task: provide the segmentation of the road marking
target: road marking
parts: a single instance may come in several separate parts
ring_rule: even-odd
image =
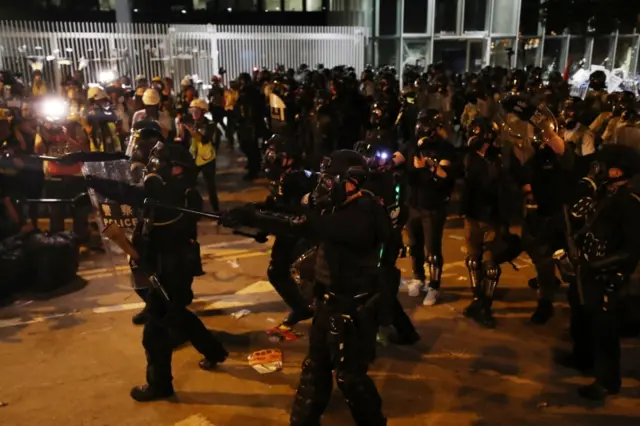
[[[193,305],[200,305],[205,304],[205,306],[197,310],[214,310],[234,308],[250,306],[267,301],[277,300],[276,293],[269,282],[264,280],[260,280],[249,285],[230,295],[221,295],[207,296],[198,298],[193,301]],[[29,319],[15,318],[0,320],[0,329],[25,325],[43,322],[59,318],[81,314],[84,311],[71,311],[71,312],[33,317]],[[110,306],[96,307],[89,311],[95,314],[99,314],[138,310],[144,307],[144,302],[137,302]],[[261,252],[250,252],[232,257],[234,258],[263,256],[269,253]],[[464,261],[458,261],[444,265],[444,271],[464,265]],[[112,276],[112,274],[94,275],[87,274],[82,276],[93,279]],[[123,265],[115,269],[128,270],[128,265]],[[212,259],[215,260],[228,260],[224,257]]]
[[[216,426],[211,422],[207,418],[200,414],[196,414],[189,417],[175,424],[174,426]]]

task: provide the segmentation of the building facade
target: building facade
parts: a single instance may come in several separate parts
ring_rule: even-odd
[[[550,70],[563,71],[567,65],[600,66],[616,71],[625,79],[635,75],[640,68],[638,62],[640,46],[640,36],[636,33],[623,33],[617,32],[604,36],[579,36],[566,33],[558,34],[547,30],[540,20],[540,0],[369,0],[373,2],[371,61],[377,64],[392,64],[400,68],[405,64],[445,62],[457,72],[476,71],[487,65],[507,67],[534,65]]]

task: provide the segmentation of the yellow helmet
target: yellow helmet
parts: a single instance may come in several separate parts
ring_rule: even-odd
[[[198,108],[204,111],[207,111],[208,109],[208,105],[206,101],[202,99],[194,99],[190,104],[190,108]]]
[[[154,89],[147,89],[144,93],[143,97],[142,98],[143,104],[147,106],[155,106],[160,104],[160,96],[156,90]]]
[[[109,97],[103,88],[99,86],[93,86],[89,88],[87,95],[87,99],[90,100],[98,101],[100,100],[109,99]]]
[[[153,76],[152,83],[158,82],[162,82],[162,78],[158,76],[155,76],[154,78]]]

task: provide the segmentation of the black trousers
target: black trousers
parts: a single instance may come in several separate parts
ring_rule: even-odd
[[[375,327],[371,327],[375,321],[375,314],[352,315],[347,318],[324,303],[319,303],[313,322],[309,338],[309,353],[303,362],[300,380],[291,413],[290,422],[291,426],[319,426],[321,417],[327,406],[331,397],[333,382],[332,371],[335,371],[336,382],[348,404],[353,418],[358,426],[382,426],[387,424],[381,409],[382,401],[374,383],[367,374],[369,364],[375,350]]]
[[[219,211],[220,208],[216,182],[216,159],[199,167],[198,168],[198,172],[202,174],[206,184],[210,203],[213,211],[215,212]]]
[[[208,359],[215,362],[223,361],[228,354],[220,342],[216,339],[195,314],[187,309],[193,298],[191,288],[192,278],[184,269],[184,263],[181,258],[170,256],[164,256],[160,264],[161,271],[158,278],[169,294],[170,303],[156,290],[152,289],[146,295],[145,299],[149,320],[144,326],[142,343],[145,350],[147,362],[147,372],[146,376],[148,384],[158,389],[172,389],[171,363],[173,348],[172,332],[187,337],[195,349]]]
[[[442,265],[442,241],[445,223],[446,223],[446,205],[439,208],[431,210],[418,209],[411,207],[409,213],[409,218],[407,227],[410,243],[414,277],[420,280],[426,280],[425,267],[425,260],[429,257],[436,257]],[[429,285],[434,285],[439,287],[439,282],[433,282]]]
[[[233,149],[234,147],[234,138],[236,133],[237,127],[237,120],[235,112],[232,110],[226,110],[225,115],[227,119],[227,122],[225,131],[225,135],[228,141],[230,148]]]
[[[261,157],[258,139],[257,129],[254,125],[247,123],[243,123],[241,122],[238,129],[238,137],[241,150],[247,158],[247,167],[249,174],[256,175],[261,171]]]
[[[586,306],[580,304],[576,283],[570,283],[568,297],[571,309],[570,324],[570,330],[573,343],[573,356],[581,368],[588,369],[593,368],[596,381],[607,389],[615,391],[619,390],[621,385],[620,359],[621,355],[620,330],[619,317],[617,308],[619,295],[615,293],[607,294],[608,300],[606,308],[601,304],[586,303]]]
[[[397,260],[403,247],[402,232],[402,228],[394,228],[392,237],[384,246],[380,261],[380,269],[383,289],[380,310],[380,325],[393,325],[401,341],[404,337],[412,339],[415,335],[416,331],[409,317],[405,312],[398,298],[398,294],[401,280],[401,271],[396,267]]]
[[[523,224],[522,239],[523,245],[525,250],[532,260],[536,270],[539,298],[553,301],[559,283],[555,274],[555,262],[553,259],[553,253],[564,245],[564,225],[562,215],[563,214],[559,213],[554,215],[540,216],[533,216],[534,219],[526,218]]]
[[[276,291],[292,311],[297,312],[302,312],[308,309],[309,303],[304,298],[297,284],[291,274],[291,268],[296,258],[304,253],[304,242],[298,238],[285,235],[280,235],[275,238],[271,253],[271,259],[267,274],[270,282]]]

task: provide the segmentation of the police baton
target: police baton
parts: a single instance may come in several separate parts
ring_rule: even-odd
[[[219,212],[215,213],[210,213],[202,211],[161,203],[154,199],[148,198],[144,200],[144,206],[152,209],[159,208],[170,210],[206,218],[217,221],[220,221],[224,216],[224,214]],[[256,242],[263,243],[268,242],[267,233],[261,232],[252,232],[243,230],[236,228],[232,228],[233,234],[250,238],[255,239]]]

